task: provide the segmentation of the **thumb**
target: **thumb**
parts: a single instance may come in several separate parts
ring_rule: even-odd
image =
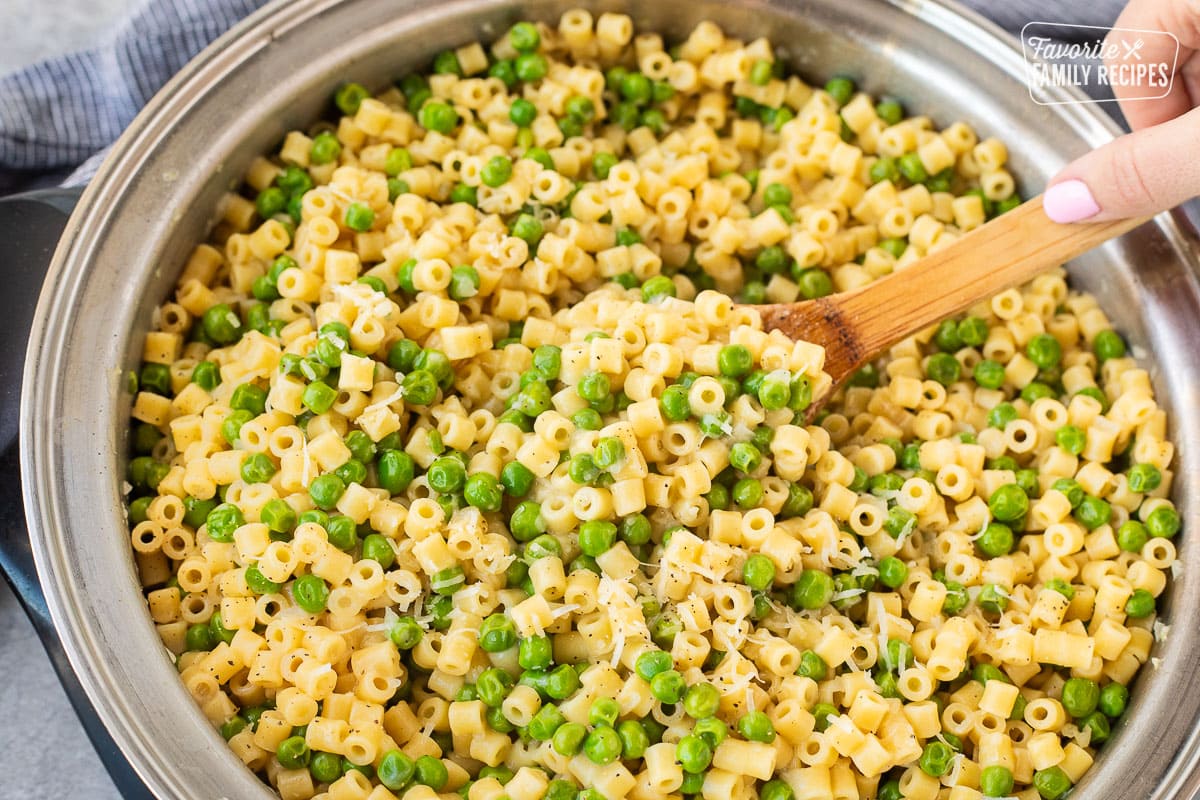
[[[1166,122],[1117,138],[1071,163],[1054,177],[1046,190],[1043,201],[1047,215],[1056,222],[1095,221],[1151,215],[1173,207],[1200,194],[1200,107]]]

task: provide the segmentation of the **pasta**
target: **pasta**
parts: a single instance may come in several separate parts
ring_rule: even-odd
[[[673,48],[619,14],[574,10],[552,25],[519,23],[489,48],[469,43],[375,96],[353,82],[336,93],[340,118],[288,134],[277,153],[252,163],[242,193],[228,196],[209,242],[197,247],[145,339],[133,414],[129,534],[151,614],[188,690],[240,759],[288,800],[648,798],[1061,798],[1088,769],[1161,630],[1155,606],[1174,564],[1179,518],[1170,500],[1173,450],[1149,381],[1092,297],[1072,290],[1058,269],[892,347],[811,418],[812,403],[832,391],[821,348],[764,330],[754,304],[810,298],[852,288],[902,268],[1018,203],[1005,145],[958,122],[942,130],[840,77],[816,88],[784,70],[767,41],[739,42],[707,22]]]

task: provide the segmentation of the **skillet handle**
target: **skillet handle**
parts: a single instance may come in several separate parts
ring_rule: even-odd
[[[18,442],[20,392],[25,353],[31,324],[45,274],[63,230],[82,189],[51,189],[0,198],[0,241],[5,249],[0,271],[5,284],[0,296],[0,384],[0,570],[18,596],[35,629],[72,704],[107,771],[126,800],[149,800],[153,798],[108,734],[88,700],[62,648],[38,580],[23,509]]]
[[[5,243],[6,257],[2,267],[5,287],[0,296],[0,340],[6,343],[0,353],[0,567],[43,639],[52,626],[45,600],[38,582],[24,520],[17,444],[21,382],[25,351],[34,311],[47,268],[70,213],[79,197],[79,190],[53,189],[0,198],[0,241]]]

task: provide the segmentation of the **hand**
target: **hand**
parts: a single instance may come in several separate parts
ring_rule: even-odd
[[[1113,87],[1131,132],[1085,155],[1068,165],[1051,180],[1044,197],[1045,212],[1056,222],[1111,219],[1149,215],[1166,210],[1200,194],[1200,94],[1200,3],[1196,0],[1131,0],[1113,26],[1119,28],[1172,32],[1179,40],[1180,47],[1172,88],[1166,97],[1153,100],[1131,100],[1138,87]],[[1160,36],[1147,38],[1142,54],[1145,62],[1172,62],[1173,43]]]

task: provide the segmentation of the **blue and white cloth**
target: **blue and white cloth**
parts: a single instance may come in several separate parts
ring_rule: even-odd
[[[16,188],[48,173],[66,177],[64,185],[84,184],[94,174],[105,151],[163,84],[199,51],[238,21],[264,4],[267,0],[150,0],[116,29],[107,40],[95,48],[43,61],[0,78],[0,195],[7,185]]]
[[[108,148],[150,98],[185,63],[229,27],[264,4],[267,0],[149,0],[97,48],[46,60],[0,78],[0,193],[50,183],[81,186],[94,174]],[[1119,0],[1097,0],[1082,7],[1071,0],[965,0],[967,4],[1014,33],[1029,20],[1055,20],[1110,26],[1124,3]]]

